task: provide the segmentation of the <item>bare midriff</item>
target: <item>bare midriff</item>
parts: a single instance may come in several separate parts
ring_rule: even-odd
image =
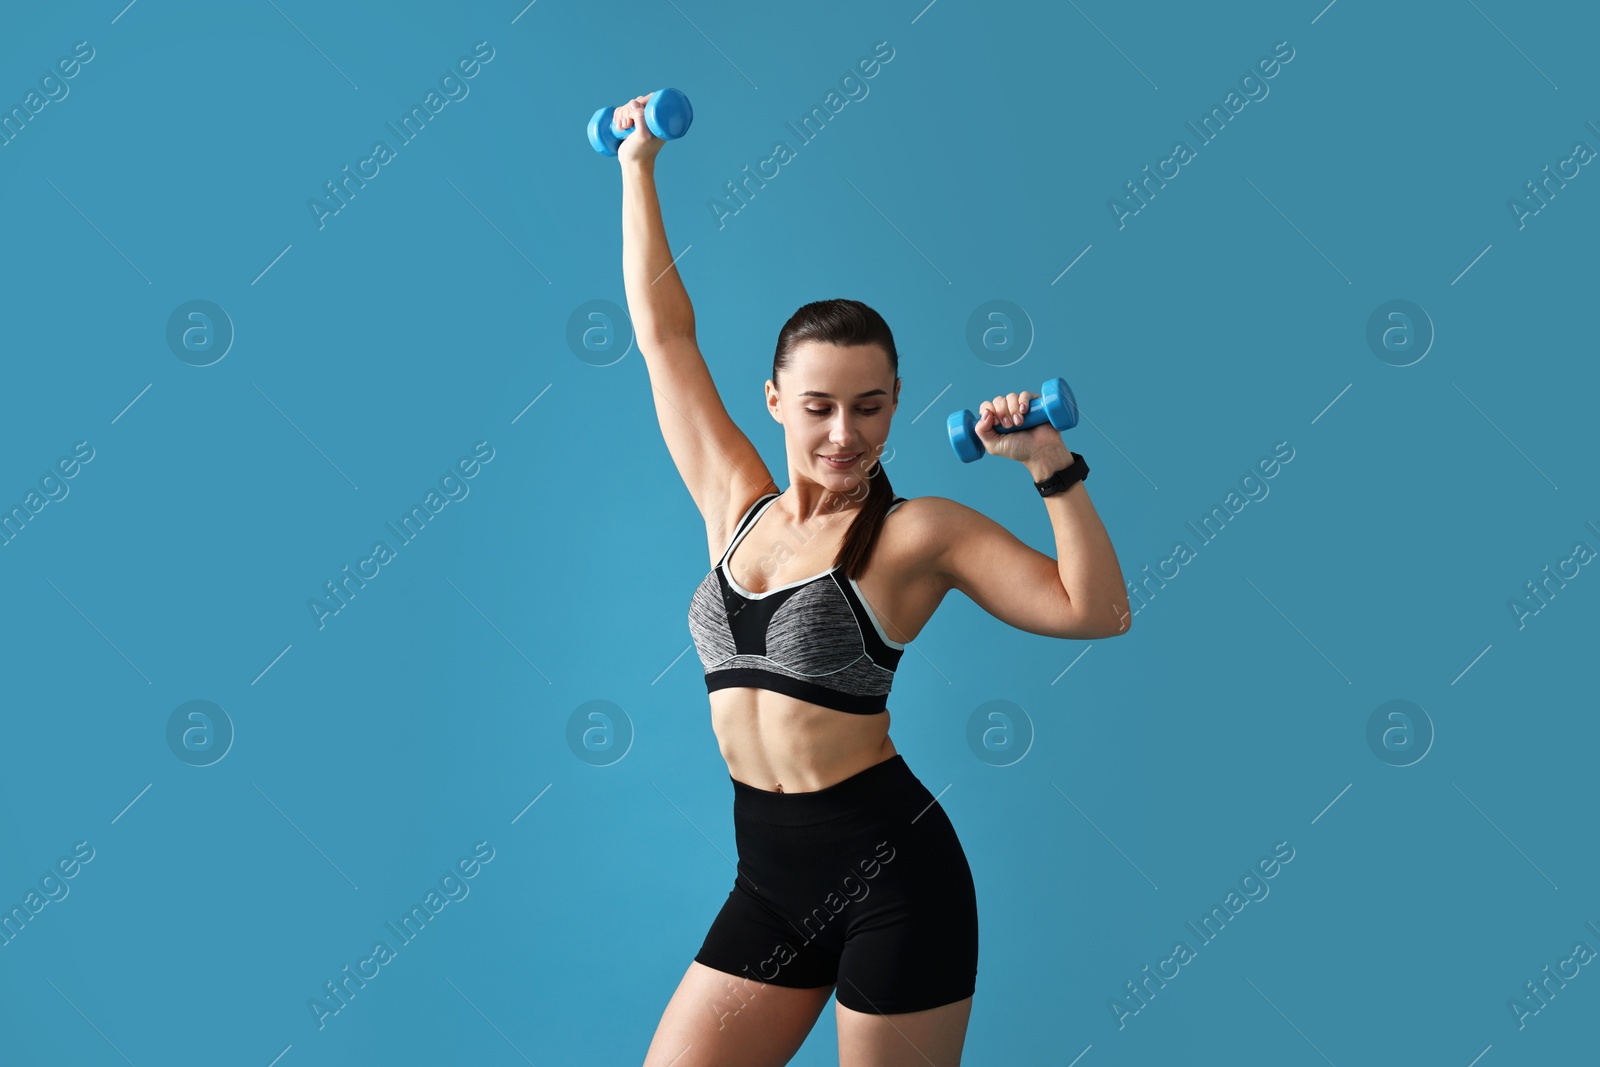
[[[712,726],[732,779],[766,791],[790,793],[814,791],[828,787],[897,754],[889,735],[890,711],[873,714],[846,713],[767,690],[739,687],[710,692]]]

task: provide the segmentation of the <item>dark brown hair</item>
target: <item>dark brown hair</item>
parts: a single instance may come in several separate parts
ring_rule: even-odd
[[[806,304],[799,308],[781,328],[776,346],[772,374],[774,385],[778,387],[780,373],[789,366],[795,347],[807,341],[843,346],[878,345],[886,352],[892,372],[898,377],[898,357],[891,330],[885,320],[869,306],[852,299],[830,299]],[[835,560],[847,577],[858,578],[871,554],[894,494],[880,457],[867,478],[868,491],[861,509],[853,520]]]

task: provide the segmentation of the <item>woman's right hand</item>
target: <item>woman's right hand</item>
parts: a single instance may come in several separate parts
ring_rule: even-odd
[[[618,150],[619,161],[623,163],[648,162],[652,161],[665,142],[651,131],[645,121],[644,108],[650,94],[645,94],[635,98],[625,105],[615,108],[613,117],[616,126],[621,129],[634,129],[620,143]]]

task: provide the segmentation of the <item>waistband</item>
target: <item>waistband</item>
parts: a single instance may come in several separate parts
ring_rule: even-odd
[[[926,794],[927,790],[912,772],[901,754],[897,754],[821,790],[787,793],[759,789],[729,777],[734,789],[736,815],[779,825],[806,825],[869,808],[902,803]]]

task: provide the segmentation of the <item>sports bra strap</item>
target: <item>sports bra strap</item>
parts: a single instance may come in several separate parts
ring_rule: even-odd
[[[781,494],[777,493],[769,493],[762,496],[752,503],[737,523],[734,532],[722,554],[719,563],[724,562],[748,526],[752,524],[752,518],[761,508],[765,502]]]

